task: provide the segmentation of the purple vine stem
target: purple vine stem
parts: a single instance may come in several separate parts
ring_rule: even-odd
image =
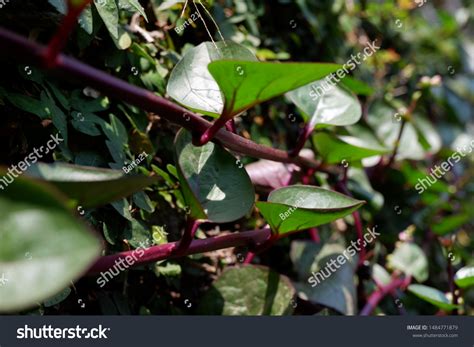
[[[298,137],[296,145],[289,153],[289,157],[294,157],[298,156],[301,151],[304,147],[306,142],[310,136],[313,131],[315,126],[311,124],[308,122],[301,131]]]
[[[179,254],[184,254],[191,244],[193,240],[198,227],[200,223],[200,221],[195,220],[189,217],[188,218],[186,222],[186,227],[183,235],[180,241],[176,247],[175,253]]]
[[[173,242],[148,248],[143,251],[143,254],[132,266],[138,266],[165,259],[176,258],[193,254],[208,252],[221,249],[243,246],[256,247],[266,242],[271,236],[271,229],[262,229],[235,233],[227,235],[200,240],[193,240],[184,252],[176,252],[180,241]],[[124,259],[128,256],[133,256],[135,251],[126,251],[102,257],[88,270],[87,275],[94,275],[106,271],[114,266],[120,259]]]
[[[80,82],[98,90],[111,97],[128,103],[157,114],[161,117],[171,122],[196,133],[203,134],[213,124],[199,116],[148,90],[135,86],[76,60],[61,54],[57,58],[55,66],[51,70],[61,77]],[[287,152],[258,144],[230,132],[225,129],[221,129],[216,133],[215,140],[228,149],[247,156],[287,163],[293,163],[300,166],[318,168],[320,164],[314,160],[302,157],[290,157]],[[30,41],[22,36],[0,27],[0,48],[6,54],[34,65],[41,65],[44,61],[47,50],[46,47]]]

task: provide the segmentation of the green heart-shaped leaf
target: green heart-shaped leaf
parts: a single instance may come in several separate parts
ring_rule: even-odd
[[[207,220],[218,223],[224,223],[234,221],[242,217],[249,212],[254,203],[255,195],[254,188],[248,175],[242,164],[228,152],[212,142],[200,147],[192,145],[192,136],[188,131],[182,130],[177,133],[175,142],[176,160],[181,184],[185,199],[190,209],[191,217],[198,220]]]
[[[334,243],[328,243],[323,246],[311,242],[301,241],[292,241],[290,256],[300,281],[296,286],[299,291],[305,294],[309,301],[331,308],[347,315],[355,315],[357,306],[356,288],[354,278],[354,274],[358,259],[356,254],[350,255],[347,259],[343,254],[347,253],[345,248],[342,245]],[[331,272],[328,263],[340,265]],[[339,264],[338,257],[341,262]]]
[[[357,98],[349,92],[340,87],[332,85],[323,79],[306,85],[290,92],[287,95],[292,102],[303,112],[303,116],[311,128],[311,129],[320,124],[340,126],[350,125],[358,122],[362,114],[361,106]]]
[[[198,310],[200,314],[215,315],[232,315],[236,316],[257,315],[286,315],[291,314],[293,309],[291,303],[295,291],[289,279],[285,276],[279,274],[265,267],[248,265],[241,267],[235,267],[226,269],[219,278],[215,281],[210,289],[205,295],[201,301]]]
[[[469,287],[474,285],[474,266],[466,266],[457,271],[457,272],[454,279],[456,284],[461,288],[464,288]]]
[[[207,69],[208,64],[216,60],[227,59],[245,60],[256,61],[257,59],[254,54],[245,47],[231,41],[223,41],[214,43],[205,42],[187,51],[182,58],[177,64],[171,73],[167,88],[168,95],[185,107],[196,112],[215,117],[219,116],[222,112],[224,105],[224,101],[218,85]]]
[[[50,298],[65,288],[74,280],[83,274],[100,254],[100,243],[87,229],[83,224],[79,222],[65,206],[67,202],[56,193],[52,187],[22,178],[17,178],[14,182],[4,189],[0,196],[0,312],[18,312]]]
[[[337,70],[340,65],[321,63],[289,63],[267,62],[231,61],[216,61],[208,65],[209,71],[217,82],[224,97],[224,108],[222,114],[225,118],[230,118],[243,112],[253,106],[300,87],[310,82],[320,79]]]
[[[326,163],[333,164],[338,164],[345,160],[349,163],[357,161],[366,158],[387,153],[390,151],[380,145],[365,142],[364,140],[356,137],[346,136],[337,136],[322,132],[313,135],[313,142],[318,152],[323,158]]]
[[[448,311],[459,308],[459,306],[451,303],[444,293],[434,288],[428,286],[416,284],[411,284],[413,285],[408,286],[408,291],[412,293],[418,297],[434,305],[443,310]]]
[[[419,121],[415,123],[406,122],[397,152],[396,160],[410,159],[417,160],[421,160],[425,158],[426,153],[437,151],[439,141],[436,137],[435,131],[427,121]],[[368,123],[374,130],[377,137],[385,146],[391,150],[393,149],[397,140],[402,122],[401,119],[401,113],[394,109],[382,103],[374,103],[370,108],[369,112]],[[425,130],[430,132],[424,136],[418,135]],[[417,132],[417,126],[420,129]]]
[[[157,178],[137,175],[125,175],[122,171],[57,163],[51,164],[39,163],[28,168],[27,175],[44,180],[48,181],[69,197],[85,208],[100,206],[115,201],[133,194],[156,182]]]
[[[427,280],[429,275],[428,268],[428,261],[422,249],[418,246],[416,244],[404,242],[405,243],[398,244],[395,250],[388,258],[389,266],[392,268],[397,269],[405,273],[405,274],[413,276],[418,282],[423,282]]]
[[[284,234],[288,232],[302,230],[328,223],[343,217],[353,212],[363,205],[364,201],[357,200],[339,193],[314,186],[296,185],[273,190],[268,198],[268,202],[257,202],[257,206],[267,222],[275,233]]]

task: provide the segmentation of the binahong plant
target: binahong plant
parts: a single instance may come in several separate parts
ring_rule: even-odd
[[[412,279],[421,283],[427,280],[428,263],[422,250],[412,242],[410,228],[387,259],[392,274],[369,262],[373,254],[365,248],[363,219],[373,226],[373,219],[366,217],[383,203],[368,178],[383,184],[392,165],[406,158],[417,159],[440,150],[439,139],[425,118],[415,116],[418,102],[427,90],[420,87],[413,95],[399,123],[384,119],[397,103],[374,104],[372,112],[381,112],[384,116],[367,118],[357,95],[370,96],[371,89],[363,83],[348,76],[319,95],[314,93],[331,75],[342,68],[340,64],[322,63],[261,61],[254,52],[243,45],[229,40],[205,42],[185,50],[176,60],[168,77],[155,62],[151,45],[137,45],[119,24],[119,9],[147,17],[145,9],[135,0],[70,0],[49,2],[64,16],[57,32],[45,47],[0,27],[0,48],[7,50],[9,56],[20,57],[44,70],[92,89],[101,96],[91,101],[74,92],[67,96],[39,70],[35,82],[41,93],[39,99],[0,89],[0,95],[25,111],[51,121],[59,134],[67,139],[72,129],[91,138],[104,137],[107,159],[86,152],[76,156],[70,148],[63,146],[53,164],[35,163],[0,193],[0,209],[2,216],[0,251],[0,271],[9,281],[0,287],[0,312],[17,312],[45,302],[79,278],[99,275],[127,262],[126,269],[152,266],[157,276],[184,271],[173,260],[186,257],[198,257],[212,251],[236,248],[239,265],[222,271],[204,295],[195,312],[206,314],[291,314],[296,307],[296,293],[302,293],[311,302],[345,314],[357,313],[357,291],[363,292],[364,271],[371,266],[377,288],[359,303],[361,314],[371,314],[384,297],[401,289],[445,311],[460,310],[457,296],[451,300],[443,293],[425,285],[411,283]],[[250,140],[249,130],[240,125],[241,136],[236,126],[250,110],[267,105],[267,101],[284,99],[303,120],[298,137],[290,150],[276,149]],[[62,54],[69,37],[77,25],[90,36],[103,25],[117,49],[126,52],[134,64],[129,82]],[[295,266],[295,281],[268,266],[252,265],[253,260],[293,237],[300,237],[307,231],[314,242],[292,241],[288,257]],[[151,126],[146,117],[155,117],[179,127],[165,154],[170,162],[165,168],[155,156],[156,148],[147,135]],[[355,256],[347,257],[345,238],[330,234],[322,240],[318,228],[337,223],[355,227],[357,244],[364,244]],[[153,219],[153,212],[168,203],[184,222],[174,225],[176,241],[170,242],[162,224]],[[264,176],[286,175],[286,179],[266,185],[268,196],[259,189],[261,181],[246,169],[247,157],[257,159]],[[308,278],[325,269],[325,264],[343,256],[349,260],[316,288],[308,286]],[[472,271],[467,267],[452,275],[453,285],[464,288],[472,285]],[[119,214],[128,223],[124,231],[113,218],[89,212],[103,205]],[[202,231],[211,226],[224,226],[234,232],[211,237]],[[441,233],[452,228],[452,223],[464,223],[467,216],[436,229]],[[113,57],[106,62],[118,71],[122,63]],[[125,127],[117,113],[130,122],[130,131]],[[310,146],[315,154],[305,155],[304,146]],[[356,288],[353,275],[360,276],[360,286]],[[132,72],[144,69],[140,79]],[[107,120],[99,116],[101,112],[109,112]],[[409,175],[410,167],[403,167],[403,174]],[[11,171],[2,168],[1,175],[9,175]],[[34,293],[26,289],[33,287],[42,288]],[[68,128],[66,113],[73,118]],[[164,5],[175,6],[183,0]],[[188,8],[185,1],[181,14]],[[244,231],[248,224],[254,230]]]

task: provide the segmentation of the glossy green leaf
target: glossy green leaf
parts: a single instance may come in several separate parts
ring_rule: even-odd
[[[465,224],[470,221],[471,217],[467,214],[459,214],[461,215],[456,215],[445,217],[433,224],[432,228],[433,232],[439,235],[445,235],[451,232],[457,231],[460,228]]]
[[[51,164],[39,163],[30,167],[27,173],[30,176],[45,180],[56,186],[59,190],[85,208],[103,205],[133,194],[156,182],[156,178],[152,177],[133,175],[130,174],[126,175],[121,171],[57,163]]]
[[[312,242],[302,241],[292,241],[290,255],[295,270],[298,274],[298,278],[301,282],[296,283],[296,287],[299,292],[310,301],[336,310],[346,315],[355,315],[357,306],[356,290],[354,278],[354,274],[358,259],[357,255],[348,253],[347,259],[343,254],[345,249],[342,245],[333,243],[328,243],[323,246]],[[336,271],[329,271],[328,262],[332,264],[338,264],[331,267]]]
[[[391,150],[393,150],[396,142],[402,125],[401,116],[396,110],[384,104],[376,103],[370,108],[369,112],[368,123],[374,130],[377,137],[385,146]],[[403,132],[397,152],[396,160],[410,159],[417,160],[422,160],[425,156],[425,151],[422,145],[419,141],[419,137],[415,128],[411,123],[407,122],[404,128]]]
[[[279,274],[265,267],[249,265],[229,268],[224,271],[201,300],[198,310],[199,314],[214,315],[250,316],[259,315],[288,315],[292,313],[293,309],[291,301],[294,296],[295,291],[289,279],[285,276]]]
[[[147,22],[148,20],[144,9],[141,5],[138,0],[118,0],[118,4],[120,9],[123,9],[132,12],[138,12],[144,17]]]
[[[245,47],[239,44],[229,41],[223,41],[214,43],[209,42],[205,42],[187,51],[175,67],[171,73],[167,88],[167,93],[175,100],[187,108],[200,113],[216,117],[222,113],[224,102],[219,86],[209,72],[207,67],[209,63],[222,59],[230,59],[255,61],[257,57]]]
[[[389,150],[379,145],[365,142],[364,140],[356,137],[346,136],[337,136],[323,132],[313,135],[313,142],[318,152],[326,163],[333,164],[341,164],[344,159],[348,163],[359,161],[362,159],[388,153]]]
[[[246,171],[230,153],[214,143],[209,143],[203,146],[197,147],[192,144],[192,137],[189,132],[182,130],[177,134],[175,142],[176,161],[185,199],[191,211],[191,216],[197,219],[209,220],[218,223],[222,223],[234,221],[246,215],[253,206],[255,197],[254,188]]]
[[[0,312],[18,312],[50,298],[69,286],[70,282],[75,280],[82,275],[100,254],[100,241],[64,206],[68,203],[49,186],[20,177],[2,191],[0,198],[0,280]]]
[[[230,118],[243,112],[253,106],[320,79],[337,70],[339,66],[335,64],[317,63],[289,63],[267,62],[232,61],[216,61],[208,65],[209,71],[216,81],[224,96],[224,107],[222,114],[225,118]]]
[[[362,114],[361,106],[357,98],[349,92],[340,87],[329,84],[326,80],[320,80],[308,84],[292,91],[287,94],[289,98],[302,112],[306,122],[313,128],[319,124],[341,126],[350,125],[358,122]]]
[[[119,23],[119,17],[118,8],[115,0],[94,0],[94,3],[97,10],[112,38],[118,41],[119,37],[119,33],[118,29]]]
[[[457,286],[461,288],[465,288],[467,287],[474,286],[474,266],[466,266],[457,271],[454,279]]]
[[[418,245],[411,243],[405,242],[398,244],[394,252],[388,257],[389,265],[391,268],[400,270],[406,274],[414,277],[419,282],[423,282],[427,280],[429,275],[428,268],[428,261],[422,249]]]
[[[428,286],[417,284],[413,284],[408,287],[408,291],[412,293],[418,297],[434,305],[443,310],[448,311],[459,308],[459,305],[453,305],[449,299],[448,299],[444,293],[434,288]]]
[[[268,222],[274,232],[281,234],[293,231],[302,230],[328,223],[343,217],[353,212],[363,205],[363,201],[357,200],[339,193],[314,186],[295,185],[274,190],[268,197],[268,202],[257,202],[257,206],[267,222]]]

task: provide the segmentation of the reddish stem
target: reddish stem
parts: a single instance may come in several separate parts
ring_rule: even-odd
[[[199,140],[194,144],[200,146],[204,145],[213,139],[216,135],[219,130],[225,126],[226,126],[227,120],[225,117],[222,116],[215,120],[213,124],[203,132],[199,139]]]
[[[68,11],[55,35],[51,40],[44,54],[44,63],[47,68],[53,68],[57,63],[59,54],[65,46],[68,38],[71,33],[75,27],[79,16],[84,9],[92,0],[85,0],[79,5],[74,5],[72,0],[67,1]]]
[[[97,69],[84,64],[72,58],[60,55],[54,68],[59,77],[66,78],[71,81],[78,81],[104,93],[112,98],[121,100],[144,110],[158,114],[163,118],[187,129],[201,134],[212,124],[203,118],[147,90],[137,87]],[[291,157],[284,151],[257,144],[252,141],[222,129],[216,133],[215,141],[232,151],[252,157],[286,163],[293,163],[300,166],[319,168],[319,163],[311,159],[300,157]],[[0,28],[0,49],[4,52],[37,65],[43,61],[45,47],[32,42],[13,32]],[[329,170],[319,169],[321,171],[336,174]]]
[[[308,230],[311,238],[315,243],[320,243],[321,241],[319,234],[319,232],[317,228],[311,228]]]
[[[303,149],[306,142],[309,137],[314,129],[315,125],[311,124],[311,122],[308,122],[300,132],[295,148],[291,150],[289,154],[292,158],[298,156],[302,149]]]
[[[393,151],[387,163],[384,167],[385,168],[389,168],[394,162],[396,158],[397,154],[400,144],[404,129],[405,129],[406,124],[406,120],[404,119],[403,118],[397,137]]]
[[[181,253],[177,253],[177,248],[180,242],[174,242],[161,245],[155,246],[142,250],[143,253],[132,266],[137,266],[161,260],[180,257],[200,253],[208,252],[221,249],[242,246],[257,247],[263,244],[271,237],[271,233],[270,229],[255,230],[231,234],[223,236],[201,240],[193,240],[187,249]],[[138,250],[133,250],[102,257],[90,268],[87,274],[92,275],[106,271],[112,268],[122,259],[129,257],[137,258]]]
[[[361,246],[361,248],[358,265],[359,263],[359,265],[363,264],[366,259],[366,251],[365,247],[363,247],[364,243],[363,234],[363,229],[361,220],[360,215],[358,211],[356,211],[352,213],[354,220],[358,240],[361,240],[358,242]]]
[[[313,176],[316,171],[316,169],[312,168],[308,168],[305,173],[301,178],[302,183],[306,185],[310,185],[312,176]]]
[[[232,117],[232,119],[228,121],[225,125],[227,130],[235,134],[237,134],[237,131],[234,119]]]
[[[200,221],[195,220],[189,217],[188,216],[186,223],[186,225],[184,233],[175,250],[176,254],[184,254],[191,244],[193,240],[198,227],[200,223]]]
[[[387,295],[391,293],[397,288],[403,289],[407,287],[411,281],[410,276],[405,278],[393,278],[390,283],[384,286],[379,287],[376,291],[372,293],[368,299],[366,304],[362,310],[361,309],[360,315],[367,316],[371,314],[375,309],[378,305],[381,300]]]
[[[243,263],[246,264],[250,264],[253,260],[255,256],[255,253],[252,252],[248,252],[245,259]]]

